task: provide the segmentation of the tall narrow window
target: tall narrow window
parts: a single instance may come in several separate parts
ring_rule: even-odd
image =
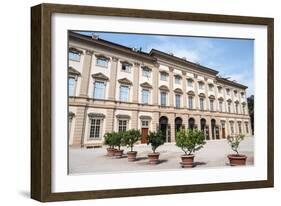
[[[189,109],[193,109],[193,96],[188,96],[188,101]]]
[[[230,95],[230,89],[226,89],[227,96],[228,95]]]
[[[188,83],[188,87],[191,87],[192,89],[193,85],[193,80],[192,79],[188,79],[187,81]]]
[[[105,84],[104,82],[96,81],[94,84],[94,98],[97,99],[104,99],[105,97]]]
[[[71,51],[70,50],[68,54],[69,60],[76,61],[80,61],[80,53]]]
[[[181,78],[177,76],[175,78],[175,84],[180,84],[181,82]]]
[[[127,131],[127,126],[128,120],[119,120],[118,123],[119,123],[118,127],[118,131],[120,132],[125,131]]]
[[[209,86],[209,91],[213,91],[213,85],[211,83]]]
[[[247,135],[249,133],[248,122],[245,122],[245,127]]]
[[[121,85],[120,88],[120,101],[129,101],[129,86],[127,86]]]
[[[99,119],[91,119],[90,122],[90,138],[101,138],[101,121],[103,120]]]
[[[167,104],[166,100],[167,102],[167,93],[166,92],[162,92],[160,93],[161,101],[161,106],[166,106]]]
[[[149,78],[150,76],[150,69],[146,68],[143,68],[142,71],[142,76]]]
[[[149,90],[145,89],[143,89],[142,92],[142,103],[144,104],[148,104],[149,102]]]
[[[237,91],[235,89],[234,93],[234,96],[237,97]]]
[[[214,100],[212,99],[210,99],[210,111],[214,111]]]
[[[220,112],[223,112],[223,102],[221,101],[219,101],[219,108]]]
[[[230,122],[230,127],[231,133],[233,136],[234,132],[234,122]]]
[[[199,89],[204,89],[204,83],[203,82],[199,82]]]
[[[68,95],[71,96],[75,96],[75,82],[76,82],[74,77],[69,77],[68,80]]]
[[[245,111],[245,104],[242,105],[243,114],[247,113]]]
[[[160,73],[160,80],[165,81],[167,81],[167,74],[165,73]]]
[[[242,134],[241,122],[238,122],[238,126],[239,134]]]
[[[202,110],[203,112],[204,108],[204,98],[201,97],[200,100],[200,110]]]
[[[237,115],[239,112],[238,108],[239,104],[237,103],[235,103],[235,110]]]
[[[176,105],[176,108],[180,108],[181,102],[180,104],[181,96],[178,94],[176,94],[175,97],[176,103],[175,101]]]
[[[220,93],[222,93],[222,88],[220,87],[218,87],[218,93],[222,94]]]
[[[97,66],[106,67],[107,69],[108,65],[108,59],[107,59],[103,57],[97,57],[96,62],[96,64]]]
[[[123,71],[129,73],[131,72],[131,65],[127,63],[123,62],[122,64],[121,71]]]
[[[228,102],[228,113],[231,113],[231,102]]]

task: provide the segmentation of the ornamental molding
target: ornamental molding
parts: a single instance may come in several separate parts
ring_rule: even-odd
[[[100,72],[99,73],[93,74],[92,73],[92,78],[97,79],[108,81],[109,79],[107,76]]]
[[[132,85],[132,81],[130,81],[130,80],[126,78],[121,78],[123,79],[119,79],[118,82],[121,84]]]
[[[88,117],[91,118],[100,118],[104,119],[105,117],[105,115],[101,113],[88,113]]]
[[[74,75],[80,76],[82,74],[74,68],[70,66],[69,66],[68,70],[69,74]]]
[[[163,85],[159,87],[160,90],[169,92],[169,88],[167,86]]]
[[[183,94],[183,93],[182,89],[178,88],[177,88],[173,91],[178,94]]]
[[[151,85],[147,82],[145,82],[139,85],[142,87],[152,89],[152,85]]]

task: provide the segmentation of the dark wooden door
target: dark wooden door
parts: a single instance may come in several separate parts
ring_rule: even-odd
[[[141,139],[141,143],[147,143],[148,129],[149,128],[142,128],[142,134]]]
[[[222,138],[225,138],[225,128],[222,128]]]

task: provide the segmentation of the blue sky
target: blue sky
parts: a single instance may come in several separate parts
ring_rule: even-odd
[[[142,48],[142,51],[148,52],[153,48],[168,53],[172,53],[176,56],[181,57],[186,57],[188,60],[219,71],[219,75],[223,77],[230,77],[230,80],[234,80],[247,86],[248,86],[247,93],[247,97],[254,93],[254,83],[253,79],[254,77],[253,70],[254,40],[238,39],[212,38],[181,36],[148,35],[116,33],[115,33],[94,32],[100,38],[123,45],[130,47]],[[87,35],[91,35],[91,32],[78,32]]]

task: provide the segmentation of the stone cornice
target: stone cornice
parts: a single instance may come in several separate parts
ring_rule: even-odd
[[[92,73],[92,78],[97,79],[108,81],[110,79],[108,77],[100,72],[99,73],[93,74]]]
[[[169,88],[167,86],[163,85],[162,84],[159,88],[160,90],[169,92]]]
[[[183,94],[183,93],[182,89],[178,88],[177,88],[173,91],[178,94]]]
[[[82,74],[74,68],[70,66],[69,66],[68,70],[69,74],[74,75],[80,76]]]
[[[146,88],[152,89],[152,85],[151,85],[147,82],[143,82],[145,83],[141,83],[140,86]]]
[[[121,78],[123,79],[119,79],[118,82],[121,84],[132,85],[132,83],[129,79],[125,78]]]
[[[105,116],[105,115],[101,113],[88,113],[89,118],[103,118],[104,120]]]

